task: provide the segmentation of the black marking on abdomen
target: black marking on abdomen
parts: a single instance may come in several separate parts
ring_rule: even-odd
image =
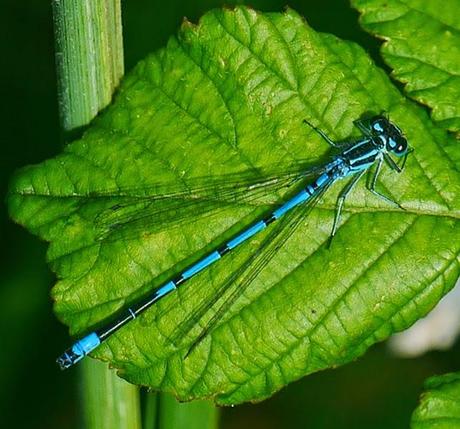
[[[185,279],[181,276],[177,278],[172,280],[173,283],[177,286],[178,286],[184,282],[185,282],[186,279]]]
[[[227,253],[231,250],[227,245],[222,246],[221,248],[217,249],[217,252],[222,256]]]
[[[265,219],[263,219],[263,221],[267,226],[276,220],[276,218],[272,213],[270,216]]]

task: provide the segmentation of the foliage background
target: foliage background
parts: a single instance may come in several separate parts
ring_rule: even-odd
[[[77,371],[59,372],[54,363],[55,357],[69,344],[66,329],[53,317],[49,291],[54,279],[45,262],[45,245],[8,220],[5,206],[2,200],[0,239],[2,244],[0,279],[0,419],[3,427],[70,428],[79,427]],[[283,427],[340,428],[407,428],[424,379],[430,375],[458,370],[460,343],[450,352],[435,352],[414,360],[400,360],[389,355],[384,345],[376,345],[359,361],[338,369],[313,375],[289,386],[269,400],[257,405],[248,405],[222,410],[222,428],[278,428]],[[4,60],[0,69],[2,102],[2,149],[0,174],[1,194],[5,195],[8,179],[14,169],[26,164],[37,163],[60,152],[60,142],[54,62],[51,2],[4,0],[0,9],[1,49]],[[212,0],[196,0],[192,2],[147,0],[124,0],[123,15],[126,71],[148,53],[164,45],[169,36],[176,32],[183,15],[194,21],[210,8],[236,2]],[[347,0],[291,0],[288,5],[301,13],[316,30],[333,33],[342,38],[356,41],[366,48],[380,66],[384,67],[378,53],[379,43],[359,28],[357,12],[350,8]],[[281,11],[286,2],[278,0],[254,0],[248,3],[260,10]]]

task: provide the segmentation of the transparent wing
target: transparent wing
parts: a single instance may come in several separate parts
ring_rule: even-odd
[[[187,356],[193,351],[222,318],[231,307],[246,290],[277,253],[294,233],[301,222],[305,219],[333,181],[329,181],[314,198],[295,208],[272,226],[272,230],[264,239],[257,251],[253,254],[230,276],[225,280],[210,300],[203,301],[197,307],[187,318],[178,325],[170,339],[175,344],[179,344],[181,339],[185,337],[204,317],[209,310],[213,312],[211,317],[188,349]]]
[[[272,203],[276,192],[288,188],[303,179],[320,172],[320,168],[306,169],[305,165],[299,163],[281,172],[271,172],[263,176],[255,177],[253,172],[234,175],[224,175],[217,178],[198,178],[188,182],[186,188],[184,184],[172,184],[164,183],[160,185],[141,189],[127,189],[101,193],[92,193],[93,198],[99,197],[116,198],[118,202],[101,211],[95,218],[94,222],[96,227],[98,240],[118,239],[118,232],[129,226],[130,234],[143,231],[154,232],[193,221],[197,216],[214,215],[234,204],[245,205],[256,205]]]

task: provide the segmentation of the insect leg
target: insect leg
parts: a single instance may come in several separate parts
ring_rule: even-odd
[[[402,172],[402,168],[394,161],[392,157],[385,153],[384,152],[383,156],[385,160],[392,170],[397,171],[395,172],[400,173]],[[404,167],[405,161],[404,159],[402,167]]]
[[[370,132],[368,126],[365,124],[369,121],[365,121],[357,119],[358,120],[353,121],[353,123],[364,135],[369,136],[370,134]]]
[[[365,170],[363,170],[354,177],[341,192],[337,201],[336,209],[335,214],[333,226],[329,240],[328,247],[330,247],[332,240],[336,233],[341,214],[345,200],[347,196],[365,172]]]
[[[383,158],[379,158],[377,166],[376,169],[372,177],[370,184],[368,188],[372,193],[385,201],[400,208],[400,209],[405,210],[400,204],[389,197],[384,195],[375,189],[377,178],[380,173],[383,162]],[[399,167],[395,164],[398,169]],[[391,158],[390,159],[394,162]]]
[[[303,122],[308,125],[322,137],[327,143],[333,147],[339,147],[339,145],[338,145],[320,129],[315,126],[305,119],[304,118]]]

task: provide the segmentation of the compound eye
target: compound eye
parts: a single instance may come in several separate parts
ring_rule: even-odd
[[[407,151],[408,147],[407,140],[403,137],[399,137],[395,139],[395,145],[392,149],[392,151],[396,154],[394,155],[400,156],[404,155]]]

